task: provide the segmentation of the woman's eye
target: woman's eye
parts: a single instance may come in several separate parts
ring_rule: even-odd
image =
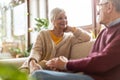
[[[67,19],[67,17],[62,18],[61,16],[59,19],[58,17],[58,20]]]
[[[62,17],[61,17],[59,18],[58,19],[58,20],[62,20]]]

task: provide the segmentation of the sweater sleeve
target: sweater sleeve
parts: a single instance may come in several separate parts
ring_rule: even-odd
[[[22,64],[21,68],[28,67],[29,65],[30,60],[33,59],[37,62],[41,59],[42,51],[42,39],[41,41],[42,37],[42,32],[39,32],[38,36],[37,36],[36,40],[33,45],[29,56],[26,61]]]
[[[66,66],[68,70],[78,72],[93,73],[100,73],[108,71],[113,68],[119,65],[120,63],[120,49],[119,51],[120,47],[120,35],[119,35],[113,39],[103,50],[99,52],[95,52],[91,53],[88,57],[82,59],[72,60],[69,61]]]
[[[78,28],[76,28],[76,29],[73,33],[74,36],[73,36],[72,40],[73,44],[83,42],[89,41],[91,38],[90,34],[86,31],[82,29]]]
[[[42,50],[43,46],[42,42],[43,36],[43,31],[41,31],[40,33],[39,31],[38,37],[37,35],[36,41],[35,41],[33,46],[29,57],[32,58],[36,59],[36,61],[39,61],[41,58],[42,52],[43,54]]]

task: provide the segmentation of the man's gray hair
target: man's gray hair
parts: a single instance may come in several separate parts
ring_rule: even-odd
[[[113,1],[112,2],[115,7],[117,12],[120,12],[120,0],[111,0],[109,1]]]

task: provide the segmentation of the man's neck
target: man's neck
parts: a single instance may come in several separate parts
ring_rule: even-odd
[[[109,18],[109,22],[108,22],[107,26],[109,26],[117,21],[117,23],[119,18],[120,20],[120,13],[114,12],[111,16],[111,18]]]

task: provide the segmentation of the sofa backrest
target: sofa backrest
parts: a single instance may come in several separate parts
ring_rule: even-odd
[[[90,41],[77,44],[72,47],[71,56],[70,60],[71,59],[76,59],[86,57],[89,53],[90,52],[95,41],[96,40],[90,40]]]

